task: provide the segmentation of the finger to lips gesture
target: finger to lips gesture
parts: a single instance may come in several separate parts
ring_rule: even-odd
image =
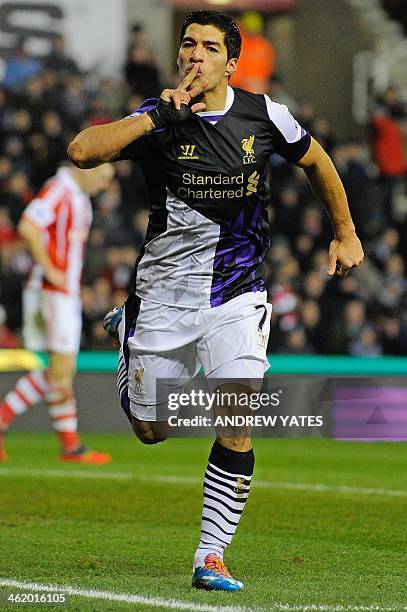
[[[192,87],[190,87],[198,72],[199,68],[199,64],[194,64],[192,68],[184,77],[179,85],[177,89],[165,89],[162,93],[160,98],[168,102],[172,102],[176,109],[179,110],[182,104],[188,105],[192,99],[203,93],[208,85],[208,81],[204,78],[197,84]],[[191,106],[191,110],[195,113],[205,110],[206,106],[204,103],[197,103]]]

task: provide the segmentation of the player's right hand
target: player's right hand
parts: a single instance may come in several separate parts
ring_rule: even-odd
[[[195,113],[205,110],[206,106],[204,103],[197,102],[191,106],[190,103],[193,99],[203,93],[208,84],[207,80],[203,79],[197,84],[192,87],[190,87],[199,70],[199,65],[195,64],[183,79],[177,89],[167,89],[163,91],[157,106],[148,113],[156,128],[162,128],[170,125],[174,125],[190,121]]]
[[[46,279],[50,284],[59,289],[66,289],[67,283],[66,274],[62,271],[55,267],[50,267],[44,270],[44,274]]]

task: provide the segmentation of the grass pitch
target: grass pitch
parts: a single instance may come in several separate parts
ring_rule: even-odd
[[[207,440],[171,440],[153,447],[142,446],[131,434],[86,436],[84,441],[98,449],[112,452],[113,460],[109,466],[93,467],[56,463],[57,443],[52,434],[25,434],[11,433],[6,440],[10,463],[0,467],[0,579],[12,579],[176,600],[196,605],[249,607],[268,610],[301,609],[306,606],[376,606],[380,609],[402,610],[407,604],[406,578],[407,522],[407,445],[386,443],[360,444],[330,440],[255,440],[256,463],[254,483],[241,523],[225,558],[232,574],[246,583],[242,593],[210,593],[190,588],[192,558],[199,538],[202,480],[211,442]],[[70,596],[68,610],[155,610],[154,603],[144,605],[114,602]],[[3,586],[0,592],[3,596],[18,589]],[[41,605],[42,610],[60,608]]]

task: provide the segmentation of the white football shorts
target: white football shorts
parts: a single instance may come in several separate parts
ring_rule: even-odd
[[[79,296],[74,296],[55,291],[26,289],[23,293],[23,338],[25,347],[29,350],[36,351],[44,351],[67,354],[75,354],[79,352],[82,323],[81,302]]]
[[[241,295],[216,308],[190,309],[165,305],[141,299],[134,295],[125,307],[125,312],[119,327],[121,346],[119,357],[118,384],[120,398],[124,411],[140,420],[156,421],[156,406],[166,402],[166,397],[157,397],[156,379],[173,379],[175,389],[179,380],[185,383],[195,377],[202,366],[205,376],[209,378],[214,375],[220,378],[253,378],[262,379],[269,366],[266,353],[269,334],[272,306],[267,301],[266,292],[249,292]],[[251,370],[242,373],[246,367]]]

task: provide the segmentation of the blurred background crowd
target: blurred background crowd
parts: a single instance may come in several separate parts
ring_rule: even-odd
[[[271,352],[296,353],[349,354],[369,357],[385,354],[401,355],[407,353],[407,240],[406,148],[403,131],[407,117],[407,105],[397,88],[391,86],[370,103],[369,127],[363,139],[345,141],[338,138],[328,119],[320,115],[309,99],[295,99],[285,87],[282,74],[275,71],[276,58],[272,43],[261,34],[261,22],[253,15],[243,23],[247,49],[261,54],[261,63],[246,56],[233,84],[268,93],[273,100],[287,105],[299,121],[322,145],[331,156],[346,189],[352,214],[366,253],[365,263],[343,279],[329,279],[326,274],[327,252],[332,235],[329,218],[310,190],[303,172],[276,155],[271,158],[268,171],[270,200],[271,246],[267,256],[267,278],[269,295],[274,309],[270,348]],[[142,25],[136,23],[131,31],[127,55],[121,75],[97,80],[95,74],[83,73],[66,51],[64,37],[58,33],[54,36],[51,54],[39,59],[28,54],[23,38],[7,62],[0,90],[0,348],[21,347],[21,290],[31,261],[15,230],[23,209],[43,184],[66,159],[66,147],[80,129],[120,118],[135,110],[145,98],[158,95],[165,86],[174,86],[175,78],[164,77]],[[142,244],[147,225],[149,204],[140,169],[129,161],[116,163],[116,176],[109,189],[94,200],[94,220],[88,243],[83,276],[83,349],[107,350],[112,348],[102,328],[103,317],[110,308],[123,302],[131,285],[134,263]]]

